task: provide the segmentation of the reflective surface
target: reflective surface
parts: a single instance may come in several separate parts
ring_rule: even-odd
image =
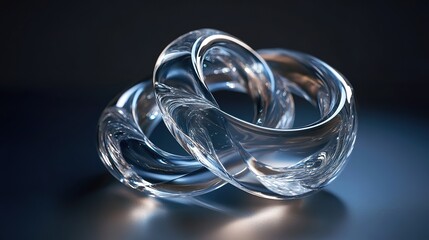
[[[81,151],[70,154],[82,138],[82,132],[75,129],[85,129],[85,136],[89,139],[94,136],[94,126],[87,124],[88,119],[97,122],[98,112],[93,109],[66,105],[61,120],[75,126],[60,133],[68,135],[48,151],[43,161],[56,171],[45,172],[32,168],[34,175],[26,190],[14,188],[16,198],[10,198],[11,189],[4,188],[6,195],[2,198],[3,204],[4,229],[0,232],[7,239],[150,239],[166,237],[177,239],[196,239],[223,233],[226,239],[237,239],[236,228],[247,237],[248,232],[259,238],[258,231],[264,234],[264,239],[379,239],[427,239],[429,235],[427,224],[429,193],[424,185],[429,181],[427,155],[428,137],[427,118],[398,115],[397,112],[361,111],[359,137],[349,163],[339,178],[322,191],[301,200],[283,201],[264,200],[226,186],[204,196],[204,203],[172,202],[154,199],[127,188],[107,173],[95,153],[95,145],[86,146],[80,143]],[[42,100],[31,95],[26,97],[25,105],[37,106],[40,102],[54,106],[50,99]],[[153,142],[166,141],[170,138],[168,131],[161,132],[155,128]],[[55,124],[45,129],[45,135],[54,138],[63,125]],[[71,111],[81,115],[87,121],[77,121],[68,118],[66,113]],[[301,209],[301,202],[313,200],[310,208]],[[29,148],[35,151],[44,144],[36,141]],[[20,155],[27,154],[19,151],[19,146],[10,148]],[[76,172],[77,163],[87,166]],[[73,98],[75,103],[85,103],[80,98]],[[308,117],[305,112],[297,112],[297,119],[303,114]],[[226,95],[221,95],[223,99],[229,100]],[[100,109],[104,102],[100,100]]]
[[[67,215],[66,221],[71,227],[60,233],[73,239],[139,239],[269,239],[305,237],[316,237],[331,236],[338,228],[342,226],[347,218],[347,209],[342,201],[330,192],[322,191],[306,199],[289,201],[274,201],[252,196],[241,191],[237,191],[231,186],[226,186],[218,190],[200,197],[172,199],[162,199],[145,196],[140,193],[124,187],[120,184],[107,182],[92,191],[82,195],[75,201],[67,205],[67,210],[62,213]]]

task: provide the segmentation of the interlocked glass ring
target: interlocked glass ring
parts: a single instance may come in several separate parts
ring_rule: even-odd
[[[145,81],[136,85],[123,93],[104,110],[99,123],[99,153],[104,163],[113,175],[128,186],[162,197],[177,196],[194,196],[208,192],[229,183],[249,193],[262,197],[274,199],[290,199],[304,196],[320,189],[334,179],[343,168],[352,150],[356,136],[357,121],[352,87],[342,75],[323,62],[309,55],[282,49],[267,49],[256,52],[243,42],[228,34],[216,30],[202,29],[185,34],[174,41],[161,53],[154,69],[153,82]],[[252,122],[247,122],[222,111],[211,93],[217,90],[237,91],[250,95],[256,112]],[[155,146],[148,138],[161,118],[176,140],[190,155],[182,156],[170,153]],[[320,120],[302,127],[293,127],[295,109],[292,95],[304,98],[318,109]]]

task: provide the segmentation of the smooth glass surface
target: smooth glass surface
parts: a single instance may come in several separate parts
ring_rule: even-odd
[[[104,164],[115,177],[128,186],[160,197],[187,196],[199,195],[213,190],[225,184],[223,180],[212,173],[190,155],[185,156],[174,154],[159,148],[148,138],[161,120],[161,114],[155,100],[152,81],[146,80],[134,86],[123,93],[105,109],[100,119],[98,132],[99,152]],[[247,46],[236,45],[234,50],[224,49],[212,49],[208,55],[211,59],[205,63],[206,67],[205,74],[211,78],[206,81],[209,91],[215,91],[224,90],[249,94],[254,104],[254,112],[253,123],[263,126],[287,128],[292,126],[294,117],[294,106],[292,97],[285,84],[271,89],[272,84],[281,80],[274,76],[263,60],[252,51],[244,51]],[[177,68],[169,73],[176,78],[186,79],[189,74],[185,69]],[[188,100],[184,99],[175,103],[186,105]],[[253,91],[253,85],[259,85],[258,93]],[[276,100],[272,101],[273,95]]]
[[[301,197],[320,189],[334,179],[342,169],[353,147],[357,127],[352,88],[342,75],[318,59],[307,55],[282,49],[267,49],[256,52],[244,43],[228,34],[213,29],[202,29],[185,34],[174,41],[162,52],[155,66],[153,88],[149,80],[141,82],[123,93],[106,108],[99,121],[99,152],[104,164],[115,177],[128,186],[161,197],[200,195],[220,187],[227,182],[247,192],[257,196],[275,199],[287,199]],[[211,91],[226,90],[249,94],[254,105],[254,115],[250,123],[222,111]],[[177,155],[157,147],[148,138],[162,118],[177,142],[191,155]],[[292,128],[295,114],[292,94],[307,101],[316,108],[321,119],[306,125]]]
[[[260,93],[264,86],[271,89],[273,93],[277,93],[276,88],[281,86],[290,87],[293,93],[306,99],[316,106],[320,113],[320,120],[304,127],[285,129],[262,125],[260,120],[276,116],[279,112],[267,108],[257,117],[256,124],[249,123],[236,118],[218,108],[217,104],[206,83],[211,77],[206,72],[212,59],[211,54],[215,52],[235,50],[237,45],[244,45],[240,41],[226,34],[210,30],[199,30],[184,35],[176,40],[165,49],[158,59],[154,74],[155,95],[165,123],[180,144],[208,169],[221,178],[245,191],[258,196],[275,199],[286,199],[299,197],[320,189],[334,179],[342,169],[353,147],[356,135],[356,115],[352,88],[342,75],[321,61],[311,56],[281,49],[268,49],[259,52],[269,65],[279,80],[270,83],[250,82],[250,78],[243,78],[251,96],[259,94],[261,99],[276,102],[279,98]],[[261,72],[265,65],[252,65]],[[181,72],[187,74],[175,74]]]

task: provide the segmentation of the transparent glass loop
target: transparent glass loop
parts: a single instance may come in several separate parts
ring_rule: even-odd
[[[176,39],[161,53],[154,70],[153,86],[146,80],[125,92],[104,111],[99,123],[99,150],[101,158],[112,174],[126,184],[157,196],[185,196],[202,194],[215,189],[228,182],[245,191],[258,196],[274,199],[287,199],[300,197],[320,189],[334,179],[343,167],[352,150],[356,135],[357,123],[352,87],[341,74],[316,58],[304,54],[282,49],[267,49],[256,52],[238,39],[217,30],[205,29],[191,32]],[[211,92],[224,89],[246,93],[252,98],[256,113],[251,124],[221,110]],[[179,156],[157,148],[147,137],[162,118],[176,140],[192,156]],[[320,119],[312,124],[293,129],[294,105],[292,94],[306,99],[319,110]]]

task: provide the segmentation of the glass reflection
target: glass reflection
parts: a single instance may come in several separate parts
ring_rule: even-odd
[[[326,191],[321,191],[305,199],[285,201],[278,201],[259,198],[237,190],[227,185],[216,191],[199,197],[189,198],[157,199],[127,188],[112,180],[86,192],[76,193],[74,197],[59,210],[52,226],[56,226],[59,236],[76,239],[243,239],[265,239],[323,237],[335,233],[346,217],[346,208],[342,201],[334,195]],[[66,220],[65,224],[57,227],[58,219]]]

